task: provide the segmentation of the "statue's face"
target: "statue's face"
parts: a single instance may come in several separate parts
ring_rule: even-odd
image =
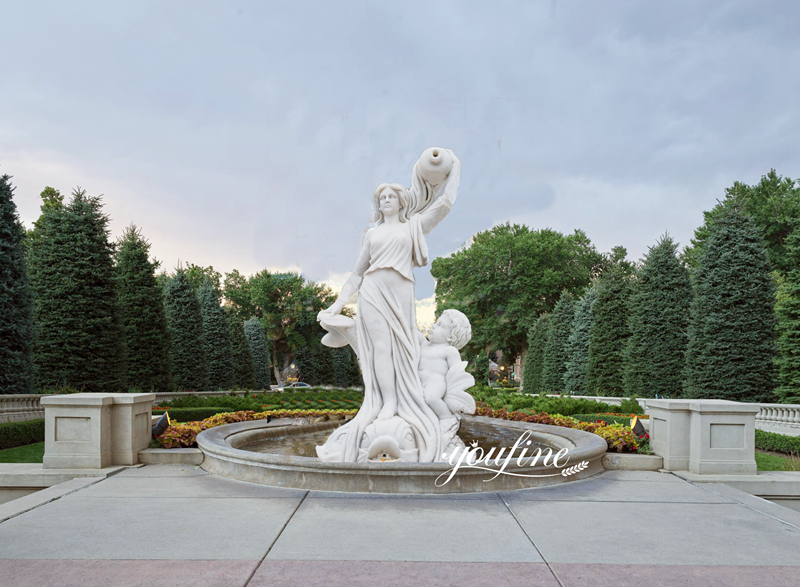
[[[452,321],[450,317],[442,315],[431,328],[428,334],[428,340],[432,343],[447,343],[451,333]]]
[[[397,215],[400,210],[400,202],[396,192],[387,186],[379,195],[379,207],[385,218]]]

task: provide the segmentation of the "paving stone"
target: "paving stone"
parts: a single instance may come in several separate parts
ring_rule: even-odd
[[[126,498],[132,497],[197,498],[271,497],[292,497],[301,498],[306,492],[301,490],[270,487],[228,479],[214,475],[184,475],[174,476],[170,475],[161,477],[138,477],[130,476],[109,478],[75,495],[82,498],[91,497],[103,497]]]
[[[169,498],[81,498],[72,496],[42,506],[0,524],[0,558],[93,559],[256,560],[262,558],[301,500],[296,498],[175,499]]]
[[[706,503],[734,503],[731,499],[702,489],[688,482],[674,483],[656,483],[648,481],[624,481],[613,479],[600,478],[578,483],[571,483],[553,487],[513,492],[500,493],[507,502],[518,501],[580,501],[629,502]]]
[[[541,558],[500,499],[475,501],[411,500],[399,498],[375,499],[318,499],[309,497],[303,503],[268,555],[268,559],[311,560],[440,561],[463,562],[542,562]]]
[[[547,562],[574,563],[724,565],[800,565],[800,530],[761,513],[735,503],[720,504],[524,501],[510,502],[511,508]]]
[[[377,561],[301,561],[267,560],[258,569],[248,587],[334,587],[338,586],[357,587],[398,587],[421,586],[452,587],[558,587],[558,583],[544,563],[468,563]]]

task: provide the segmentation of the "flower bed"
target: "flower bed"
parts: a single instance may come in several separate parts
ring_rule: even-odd
[[[220,413],[200,421],[171,424],[155,441],[162,448],[191,448],[196,447],[196,437],[201,431],[225,424],[271,418],[304,417],[319,417],[327,415],[338,414],[345,416],[354,416],[357,410],[272,410],[263,412],[245,411]]]
[[[582,430],[596,434],[606,440],[609,451],[637,453],[640,448],[644,448],[649,435],[645,435],[641,438],[637,437],[630,428],[620,424],[609,424],[599,420],[595,422],[583,422],[571,417],[541,412],[537,413],[528,413],[520,411],[495,410],[480,402],[475,415],[515,421],[521,421],[567,427]]]

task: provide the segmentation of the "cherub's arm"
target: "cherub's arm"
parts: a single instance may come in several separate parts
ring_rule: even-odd
[[[454,367],[454,365],[458,365],[462,362],[460,354],[458,350],[454,347],[448,345],[447,352],[446,350],[445,356],[447,363],[448,370]]]

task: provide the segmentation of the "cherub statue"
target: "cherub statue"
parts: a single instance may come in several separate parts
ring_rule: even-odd
[[[468,343],[471,337],[471,326],[466,316],[460,311],[449,309],[444,311],[429,332],[427,339],[420,332],[420,356],[419,373],[425,401],[434,411],[439,419],[440,429],[440,439],[439,454],[452,452],[452,449],[464,445],[456,435],[460,424],[460,413],[474,414],[476,409],[474,398],[465,390],[475,385],[474,377],[465,370],[467,362],[462,360],[458,351]]]

